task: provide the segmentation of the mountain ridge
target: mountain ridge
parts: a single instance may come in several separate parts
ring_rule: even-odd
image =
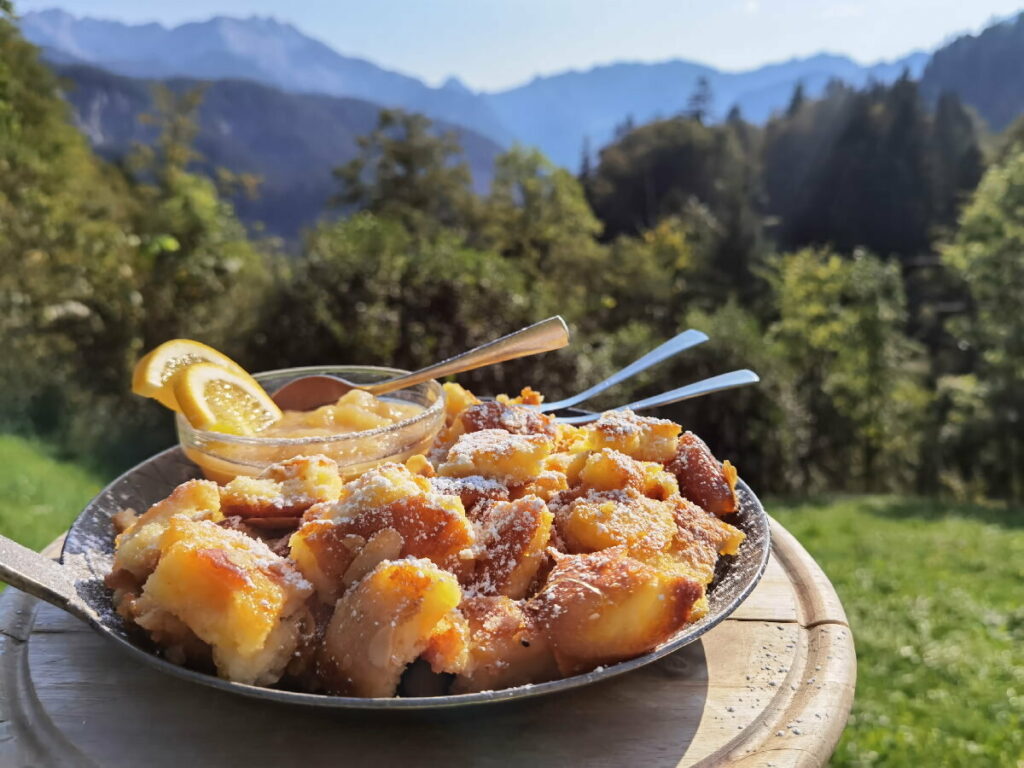
[[[365,59],[344,55],[292,25],[272,17],[251,16],[243,19],[225,16],[169,27],[156,23],[136,25],[76,16],[58,9],[25,13],[20,22],[26,38],[43,48],[49,60],[64,64],[78,62],[126,76],[159,79],[178,77],[215,80],[226,78],[250,79],[293,93],[317,93],[368,100],[387,106],[422,112],[430,117],[463,126],[506,146],[514,142],[539,146],[555,163],[575,168],[584,141],[599,147],[613,138],[615,126],[630,116],[639,121],[681,112],[698,77],[708,77],[716,98],[712,117],[720,118],[735,103],[752,122],[762,122],[775,110],[784,108],[796,84],[801,81],[809,96],[818,95],[832,77],[860,86],[872,78],[887,82],[896,78],[904,65],[918,76],[928,55],[917,51],[897,61],[863,65],[842,54],[823,53],[766,65],[750,70],[726,71],[681,58],[660,62],[613,62],[584,69],[541,75],[517,87],[492,92],[474,91],[453,76],[437,87]]]
[[[204,98],[199,108],[196,148],[202,159],[201,168],[223,167],[234,172],[256,174],[261,180],[259,195],[254,199],[239,197],[233,201],[243,221],[264,223],[268,232],[291,240],[326,212],[328,200],[338,187],[331,170],[356,156],[358,137],[372,131],[376,124],[380,106],[364,100],[316,94],[292,94],[251,80],[221,80],[204,83]],[[151,143],[155,137],[155,127],[140,122],[139,116],[153,110],[152,81],[127,77],[83,64],[52,65],[67,85],[64,94],[71,107],[76,124],[100,154],[115,161],[123,157],[134,145]],[[437,123],[437,130],[456,130],[478,192],[488,188],[494,161],[502,148],[484,136],[452,124]],[[178,78],[160,81],[178,93],[201,84],[197,81]]]

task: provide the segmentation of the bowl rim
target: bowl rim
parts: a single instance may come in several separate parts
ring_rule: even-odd
[[[196,428],[180,413],[175,413],[175,421],[179,434],[188,434],[198,441],[239,445],[274,446],[304,446],[341,443],[351,440],[379,437],[401,431],[416,424],[433,419],[445,409],[445,395],[443,386],[435,378],[412,386],[423,385],[434,388],[437,394],[436,400],[413,417],[388,425],[360,431],[339,433],[326,436],[280,437],[262,437],[258,435],[237,435]],[[398,376],[411,372],[406,370],[382,366],[358,365],[314,365],[270,370],[252,374],[253,378],[262,385],[262,379],[281,374],[310,375],[336,373],[340,375],[354,370],[378,372]]]

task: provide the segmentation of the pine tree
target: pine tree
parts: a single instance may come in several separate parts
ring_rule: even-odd
[[[688,100],[685,115],[698,122],[703,123],[709,118],[713,103],[713,95],[708,78],[702,75],[697,80],[693,90]]]
[[[592,154],[590,136],[584,136],[581,151],[581,155],[580,168],[578,177],[580,182],[585,185],[592,173]]]
[[[802,81],[799,81],[795,87],[786,110],[785,115],[790,118],[795,117],[799,112],[803,106],[806,100],[805,89]]]

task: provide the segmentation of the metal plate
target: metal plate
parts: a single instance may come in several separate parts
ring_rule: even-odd
[[[740,509],[729,522],[743,530],[747,537],[736,556],[719,558],[715,580],[708,589],[709,611],[704,618],[688,626],[651,653],[587,673],[549,682],[476,693],[430,697],[379,698],[373,699],[322,695],[240,684],[176,665],[163,658],[146,636],[115,613],[111,592],[102,582],[112,563],[114,534],[111,517],[125,506],[140,512],[167,496],[179,483],[200,476],[198,469],[176,446],[149,459],[115,480],[88,505],[69,530],[60,559],[72,571],[80,601],[79,607],[93,627],[139,660],[174,676],[241,695],[292,704],[341,709],[419,709],[450,708],[528,698],[581,687],[637,669],[692,643],[734,611],[750,593],[763,574],[769,556],[770,538],[767,516],[755,494],[741,481],[737,487]]]

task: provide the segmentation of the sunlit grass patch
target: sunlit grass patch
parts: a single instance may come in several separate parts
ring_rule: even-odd
[[[857,646],[858,682],[853,714],[831,764],[839,766],[940,766],[1018,765],[1024,753],[1024,510],[968,506],[907,498],[863,497],[819,502],[769,504],[771,513],[797,536],[828,573],[847,610]]]
[[[43,445],[11,435],[0,435],[0,533],[34,549],[41,549],[67,528],[83,507],[103,487],[100,479],[77,465],[54,459]]]

